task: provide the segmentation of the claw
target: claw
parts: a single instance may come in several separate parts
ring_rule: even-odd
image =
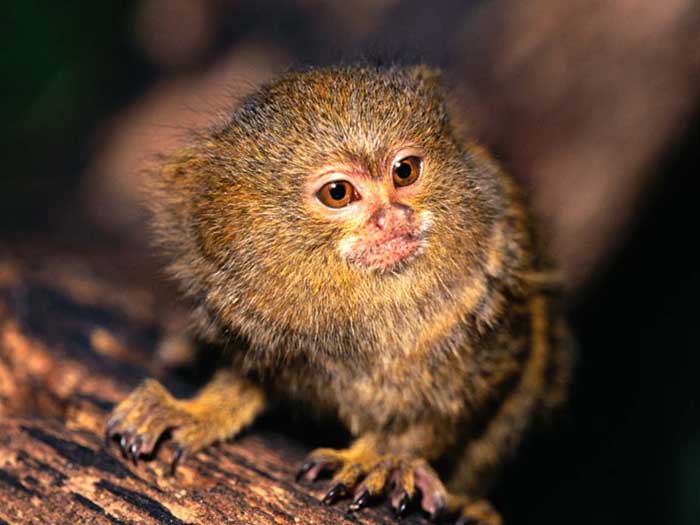
[[[315,466],[315,462],[311,461],[308,462],[304,463],[300,469],[298,471],[295,476],[296,481],[298,481]]]
[[[129,447],[129,452],[133,462],[135,466],[138,461],[139,456],[143,442],[143,438],[141,435],[137,435]]]
[[[370,498],[369,490],[364,489],[353,501],[349,507],[349,511],[354,512],[366,507],[369,502]]]
[[[171,470],[170,472],[171,476],[175,476],[176,469],[179,464],[184,458],[186,455],[186,450],[182,447],[178,446],[175,451],[172,458],[171,466]]]
[[[343,496],[347,493],[347,488],[344,483],[341,482],[332,487],[323,498],[322,503],[326,505],[330,505]]]
[[[395,509],[395,515],[397,518],[401,518],[405,516],[410,499],[408,494],[404,491]]]
[[[120,449],[123,459],[128,459],[127,450],[128,452],[128,434],[122,434],[119,444]]]

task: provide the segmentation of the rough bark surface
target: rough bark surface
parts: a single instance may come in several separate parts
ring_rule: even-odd
[[[133,465],[120,456],[115,445],[107,448],[102,437],[107,412],[145,377],[160,374],[152,352],[160,333],[148,294],[97,278],[88,271],[64,271],[53,263],[50,268],[26,270],[26,266],[3,258],[0,262],[0,525],[11,524],[270,524],[392,524],[396,522],[383,504],[352,515],[346,512],[347,502],[329,508],[318,503],[328,485],[299,485],[293,476],[308,447],[288,436],[286,428],[252,429],[234,442],[222,443],[185,460],[174,478],[168,474],[171,448],[166,441],[153,459]],[[175,392],[185,393],[193,387],[166,375],[159,377]],[[401,522],[410,524],[428,523],[416,514]]]

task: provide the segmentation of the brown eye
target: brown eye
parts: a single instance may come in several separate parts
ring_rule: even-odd
[[[398,187],[407,186],[414,183],[420,174],[422,164],[421,159],[415,156],[410,156],[397,161],[393,166],[392,172],[394,185]]]
[[[339,208],[344,207],[354,200],[355,192],[354,188],[348,181],[334,181],[326,184],[317,192],[317,198],[325,205],[332,208]]]

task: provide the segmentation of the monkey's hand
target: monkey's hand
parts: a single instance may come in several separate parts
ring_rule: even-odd
[[[383,448],[376,436],[364,436],[353,442],[350,448],[338,450],[323,448],[312,451],[298,473],[297,478],[314,482],[323,472],[334,472],[331,487],[322,500],[324,504],[331,504],[344,497],[353,497],[348,510],[356,511],[368,505],[371,501],[384,497],[388,498],[398,518],[405,515],[411,502],[416,498],[420,498],[420,506],[433,520],[446,515],[457,517],[456,525],[501,525],[502,520],[499,514],[487,501],[449,493],[434,470],[425,459],[411,454],[380,452]]]
[[[149,378],[115,408],[107,422],[106,435],[107,445],[116,436],[120,436],[120,446],[124,455],[130,455],[135,464],[140,456],[152,454],[159,439],[167,431],[172,431],[172,437],[177,446],[172,461],[172,472],[184,457],[220,440],[233,436],[252,421],[264,409],[265,399],[263,391],[255,385],[229,371],[220,371],[193,399],[177,400],[157,381]]]
[[[445,505],[446,490],[435,472],[424,459],[407,454],[382,453],[377,445],[378,441],[375,436],[366,436],[358,439],[347,449],[337,450],[325,448],[317,449],[310,453],[298,474],[298,479],[314,481],[324,472],[334,472],[331,488],[322,500],[326,504],[331,504],[343,497],[353,496],[349,509],[355,511],[369,504],[372,500],[386,495],[398,517],[405,514],[409,504],[419,489],[421,494],[421,507],[435,518],[440,514]]]

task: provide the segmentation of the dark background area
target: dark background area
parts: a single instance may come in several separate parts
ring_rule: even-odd
[[[152,1],[110,2],[9,2],[0,18],[0,68],[4,79],[0,108],[3,166],[0,176],[0,250],[33,258],[54,252],[112,254],[123,274],[156,288],[159,276],[140,221],[128,139],[148,137],[154,150],[139,153],[145,159],[162,145],[171,147],[186,136],[185,129],[211,121],[207,112],[226,91],[214,71],[227,70],[243,79],[232,98],[276,72],[297,64],[319,64],[365,55],[407,56],[441,66],[467,108],[481,108],[474,127],[531,191],[540,211],[561,243],[564,269],[568,269],[572,323],[579,342],[577,379],[569,412],[555,430],[532,441],[509,470],[495,497],[509,523],[659,523],[700,524],[700,427],[697,376],[700,366],[697,317],[700,280],[696,251],[700,153],[700,92],[697,71],[688,66],[681,76],[692,86],[677,93],[662,84],[671,76],[652,62],[644,69],[669,98],[686,98],[687,104],[666,110],[666,99],[653,98],[641,105],[643,115],[676,113],[672,121],[657,125],[666,133],[656,140],[622,142],[634,155],[647,149],[648,157],[605,172],[606,164],[557,193],[547,192],[549,178],[539,178],[533,150],[564,149],[547,134],[552,129],[576,142],[582,115],[593,114],[597,98],[567,97],[574,107],[538,114],[518,109],[509,94],[519,86],[497,84],[528,75],[521,71],[501,77],[484,57],[518,43],[504,38],[490,48],[484,30],[500,15],[499,35],[507,34],[506,10],[489,11],[491,2],[363,2],[344,8],[316,2],[226,2],[222,0],[197,3]],[[562,202],[581,194],[602,180],[619,198],[600,208],[590,203],[590,220],[581,219],[581,236],[557,228]],[[631,82],[614,87],[630,100],[648,88],[644,76],[616,72]],[[684,27],[661,34],[659,48],[673,47],[664,39],[699,31],[692,18],[681,16]],[[562,78],[589,75],[591,66],[575,60]],[[598,232],[605,228],[605,242],[589,246],[586,225]],[[193,92],[205,109],[189,107],[184,92]],[[586,38],[591,53],[605,55],[606,47]],[[634,53],[620,55],[612,64],[634,64]],[[579,264],[577,253],[596,253],[595,258]],[[580,41],[558,33],[574,49]],[[178,118],[179,112],[199,114],[192,120]],[[611,140],[602,134],[593,149]],[[549,57],[546,49],[537,51],[535,57]],[[556,38],[544,43],[557,50]],[[595,138],[600,128],[586,127]],[[616,179],[636,182],[615,185]]]

